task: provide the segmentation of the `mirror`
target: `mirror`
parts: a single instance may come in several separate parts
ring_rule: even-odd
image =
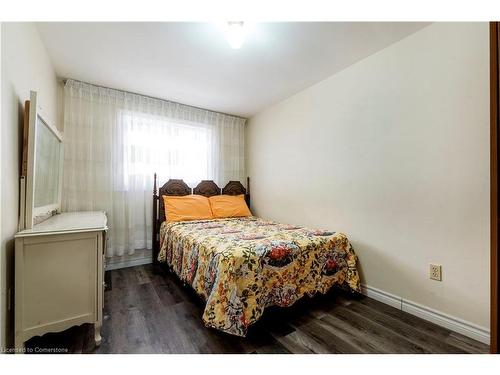
[[[30,229],[36,224],[60,211],[62,175],[63,149],[62,136],[57,129],[48,122],[41,109],[37,105],[37,92],[31,91],[30,100],[26,102],[25,117],[25,127],[23,137],[23,171],[21,179],[21,212],[20,229]]]
[[[59,183],[59,166],[61,154],[61,148],[62,144],[42,118],[38,114],[36,128],[35,166],[34,177],[34,207],[37,208],[52,205],[57,203],[59,199],[59,192],[60,188]]]

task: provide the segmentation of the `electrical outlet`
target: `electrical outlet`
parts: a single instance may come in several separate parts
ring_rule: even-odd
[[[430,264],[430,271],[429,269],[430,275],[430,279],[440,281],[442,281],[442,265]]]

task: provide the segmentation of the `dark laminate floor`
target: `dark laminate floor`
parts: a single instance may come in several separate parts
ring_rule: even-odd
[[[108,272],[106,276],[112,285],[105,293],[105,319],[102,332],[103,340],[100,347],[95,348],[93,340],[93,330],[91,325],[76,326],[64,332],[33,338],[25,346],[33,348],[67,348],[68,352],[79,353],[488,353],[488,347],[480,343],[366,297],[353,298],[337,291],[310,299],[306,298],[287,309],[274,308],[268,309],[260,321],[251,328],[246,338],[231,336],[212,329],[205,328],[201,320],[203,305],[189,289],[181,285],[174,276],[153,274],[151,266],[147,265]]]

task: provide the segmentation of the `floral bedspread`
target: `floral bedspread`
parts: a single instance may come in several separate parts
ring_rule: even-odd
[[[234,335],[245,336],[249,325],[258,320],[268,305],[289,306],[306,294],[311,296],[317,292],[325,293],[334,285],[343,286],[355,291],[361,291],[356,265],[357,258],[346,236],[332,231],[314,230],[268,221],[254,217],[163,223],[160,230],[160,246],[159,261],[168,263],[176,274],[207,301],[202,320],[206,325]]]

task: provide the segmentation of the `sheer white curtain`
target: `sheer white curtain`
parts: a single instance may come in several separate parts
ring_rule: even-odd
[[[64,157],[62,207],[64,211],[103,210],[107,212],[109,229],[107,256],[131,254],[137,249],[151,248],[152,196],[153,172],[157,173],[161,184],[169,178],[183,178],[191,187],[203,179],[214,179],[221,187],[231,180],[244,181],[244,119],[175,103],[101,87],[68,79],[64,88]]]

